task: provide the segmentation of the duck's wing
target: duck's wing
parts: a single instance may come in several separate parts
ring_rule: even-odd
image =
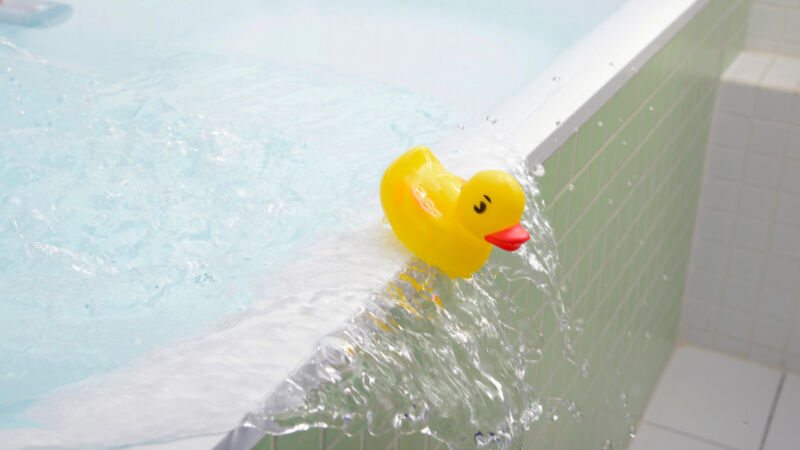
[[[426,147],[417,147],[408,151],[388,167],[381,182],[381,197],[385,212],[391,223],[400,224],[415,235],[421,235],[427,232],[431,235],[435,235],[449,226],[463,180],[448,173],[431,152]]]
[[[413,186],[413,196],[422,210],[437,222],[443,225],[450,221],[455,213],[456,203],[462,186],[464,182],[461,178],[444,171],[441,171],[425,177],[424,183],[419,183]]]

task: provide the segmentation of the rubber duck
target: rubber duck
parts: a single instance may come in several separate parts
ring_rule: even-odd
[[[529,233],[519,224],[525,204],[525,196],[519,183],[508,173],[496,170],[479,171],[467,181],[448,172],[427,147],[419,146],[409,150],[389,165],[383,176],[380,187],[381,203],[391,228],[402,243],[427,264],[438,267],[451,278],[469,278],[485,264],[494,245],[506,251],[515,251],[530,238]]]

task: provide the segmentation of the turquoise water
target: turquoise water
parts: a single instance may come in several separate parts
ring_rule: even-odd
[[[0,111],[0,186],[0,354],[9,363],[0,377],[0,409],[7,418],[48,389],[114,367],[163,342],[185,335],[219,316],[241,310],[254,299],[252,285],[258,275],[271,270],[326,231],[339,230],[358,218],[356,205],[374,203],[364,187],[375,183],[397,149],[436,139],[456,127],[456,113],[434,102],[385,86],[284,64],[181,55],[168,58],[169,65],[158,73],[161,85],[148,87],[150,76],[111,83],[27,60],[5,60],[6,95],[13,105]],[[165,92],[161,86],[172,83],[219,95],[207,101],[216,108],[184,108],[164,95],[188,95],[186,90]]]
[[[491,5],[480,2],[270,2],[150,1],[131,3],[75,0],[75,14],[67,23],[44,31],[0,25],[0,361],[0,429],[37,425],[22,413],[50,390],[117,368],[167,342],[199,332],[222,316],[245,310],[257,297],[259,279],[303,255],[301,250],[333,232],[347,230],[379,209],[376,192],[382,170],[399,152],[416,145],[429,145],[478,120],[622,2],[575,8],[571,1],[548,9],[518,1]]]

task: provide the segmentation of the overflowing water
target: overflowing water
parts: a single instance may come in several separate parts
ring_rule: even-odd
[[[533,238],[516,252],[493,255],[489,262],[470,279],[451,279],[417,259],[387,284],[385,291],[374,294],[367,306],[339,331],[322,340],[313,354],[269,396],[261,410],[246,417],[244,424],[278,435],[312,427],[334,427],[353,433],[365,428],[376,436],[395,429],[402,433],[422,432],[455,447],[495,445],[500,448],[519,448],[523,432],[540,419],[555,422],[560,414],[568,413],[580,419],[580,412],[572,400],[560,398],[543,398],[530,373],[541,357],[545,338],[533,324],[536,310],[521,299],[510,297],[507,281],[524,281],[541,290],[560,327],[563,356],[578,370],[571,342],[575,325],[567,313],[561,297],[556,246],[550,226],[544,218],[534,175],[543,169],[522,168],[514,174],[526,191],[527,207],[521,222]]]
[[[346,230],[377,210],[371,187],[398,149],[434,140],[458,127],[463,118],[449,108],[407,92],[290,64],[189,54],[169,55],[145,76],[111,81],[79,73],[39,58],[7,41],[2,42],[4,107],[0,108],[0,184],[0,293],[0,357],[9,362],[0,380],[0,427],[37,426],[28,417],[74,431],[74,437],[40,441],[45,444],[105,445],[111,442],[135,442],[137,432],[115,441],[81,441],[93,429],[69,412],[79,403],[96,417],[125,412],[151,438],[168,437],[141,416],[146,408],[106,400],[116,385],[143,399],[170,383],[150,387],[154,372],[162,379],[183,370],[180,364],[154,370],[150,361],[111,382],[78,384],[28,412],[47,391],[117,367],[168,341],[185,336],[219,316],[248,310],[222,327],[235,345],[254,317],[264,317],[265,339],[281,341],[267,330],[285,318],[294,324],[321,295],[264,288],[263,274],[292,259],[292,252],[322,234]],[[569,399],[544,398],[529,373],[541,357],[545,338],[532,323],[536,309],[509,297],[508,281],[525,281],[542,290],[561,326],[564,358],[573,362],[570,320],[562,303],[556,248],[535,183],[545,169],[521,167],[515,174],[526,192],[527,206],[522,222],[533,238],[515,253],[496,252],[485,267],[469,280],[452,280],[417,260],[377,294],[339,283],[331,298],[355,297],[366,306],[339,331],[325,338],[314,352],[247,421],[270,432],[284,433],[312,426],[331,426],[353,432],[365,427],[370,433],[422,431],[450,444],[514,446],[533,423],[581,413]],[[208,347],[179,344],[155,354],[154,360],[179,357],[186,365],[219,358]],[[236,360],[253,366],[251,391],[272,390],[262,366],[250,355]],[[222,392],[238,385],[221,366],[205,373],[221,381]],[[188,432],[219,431],[219,421],[199,422]],[[181,392],[193,392],[184,379],[176,377]],[[350,265],[365,273],[363,256]],[[281,308],[294,304],[303,309],[282,314]],[[361,204],[370,213],[361,216],[351,206]],[[394,238],[384,224],[380,239]],[[166,411],[194,407],[180,402]],[[372,121],[358,124],[354,118],[368,115]],[[484,126],[491,127],[498,120],[490,115]],[[503,142],[489,150],[502,153]],[[296,334],[279,330],[286,340]]]
[[[228,430],[269,393],[319,337],[351,317],[345,328],[323,340],[316,352],[284,384],[249,421],[277,433],[321,424],[348,429],[423,431],[447,442],[512,445],[531,423],[581,415],[569,399],[544,399],[530,376],[546,338],[529,322],[535,310],[508,297],[507,280],[526,281],[541,289],[561,327],[565,360],[574,361],[569,338],[574,327],[561,302],[554,241],[542,213],[533,175],[543,176],[542,167],[516,172],[529,197],[524,223],[534,238],[515,254],[494,254],[488,265],[470,280],[453,281],[421,263],[411,264],[377,295],[369,283],[384,282],[408,256],[381,221],[376,191],[383,168],[402,150],[482,127],[498,132],[505,118],[485,114],[616,8],[622,1],[538,5],[527,2],[344,2],[185,1],[110,2],[72,0],[76,15],[60,27],[34,31],[0,25],[0,361],[0,441],[9,445],[104,447]],[[477,141],[464,140],[460,157],[487,164]],[[586,376],[589,367],[582,363],[575,369]]]
[[[261,296],[256,287],[265,274],[303,255],[298,252],[322,234],[345,231],[364,218],[354,204],[374,212],[378,201],[367,187],[375,184],[396,150],[439,138],[455,129],[460,114],[429,99],[383,85],[290,64],[191,54],[168,54],[143,76],[110,81],[46,62],[7,41],[0,43],[0,356],[0,428],[20,425],[19,413],[55,387],[115,368],[165,342],[186,336],[224,315],[241,311]]]

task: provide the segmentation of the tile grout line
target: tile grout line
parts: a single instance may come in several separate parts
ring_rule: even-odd
[[[764,450],[768,435],[775,412],[780,395],[786,378],[786,373],[781,371],[781,376],[776,390],[772,405],[762,437],[760,445],[758,450]]]
[[[570,390],[575,383],[577,379],[577,373],[570,382],[569,384],[569,388]],[[615,339],[613,346],[613,351],[619,347],[619,341]],[[604,360],[603,364],[602,364],[595,370],[602,371],[602,369],[606,364],[607,360]],[[636,313],[634,313],[629,320],[628,324],[632,323],[636,318]],[[625,354],[629,353],[633,347],[633,343],[628,343],[629,347]],[[648,289],[654,285],[657,279],[653,279],[650,283]],[[604,335],[607,330],[608,332],[608,328],[607,326],[601,334],[601,338]],[[638,312],[640,304],[636,304],[634,309]],[[646,264],[649,266],[651,262],[652,264],[653,259],[651,258],[649,262]],[[680,265],[676,263],[678,262],[674,263],[675,267],[679,266]],[[593,382],[589,385],[594,386]],[[563,360],[562,362],[559,366],[563,365]],[[625,297],[627,298],[629,295]],[[660,243],[659,246],[661,245]],[[549,385],[549,380],[548,383]]]
[[[631,343],[629,343],[627,344],[628,348],[625,351],[626,355],[633,347]],[[623,345],[618,347],[623,347],[624,345],[624,343],[618,340],[614,346],[617,347],[617,344],[619,344],[623,343]],[[677,267],[681,265],[677,263],[680,262],[677,260],[672,263]],[[655,278],[654,280],[650,282],[652,284],[656,282]],[[685,230],[684,232],[680,232],[683,234],[686,234]],[[675,257],[672,257],[672,259],[675,259]],[[632,316],[632,320],[634,318],[636,318]],[[660,242],[659,245],[661,244]],[[608,361],[603,361],[606,362]],[[628,231],[630,231],[629,229]],[[625,234],[627,234],[626,232]],[[618,279],[617,281],[619,281]],[[590,246],[591,248],[591,245]],[[612,252],[613,254],[613,251]]]
[[[699,436],[668,426],[653,422],[649,420],[643,420],[643,423],[656,428],[659,428],[665,431],[683,436],[694,440],[709,444],[722,449],[732,450],[736,450],[736,449],[712,440]]]
[[[644,209],[631,220],[632,224],[622,233],[625,237],[632,232],[633,229],[644,213]],[[660,218],[667,212],[663,209],[654,222],[644,234],[644,235],[649,236],[656,227]],[[603,261],[589,282],[589,284],[593,283],[596,279],[599,279],[600,273],[603,269],[607,261]],[[675,168],[671,168],[665,179],[661,181],[656,191],[660,191],[666,182],[666,179],[671,176]],[[609,251],[609,255],[613,254],[621,247],[621,240]],[[582,300],[586,294],[586,289],[579,296],[578,302],[576,304]],[[653,171],[657,164],[653,164],[646,172],[643,176],[649,173],[652,168]],[[688,150],[683,152],[687,153],[679,157],[681,161],[685,157],[689,154]],[[583,259],[588,251],[587,249],[579,258],[579,260]],[[614,280],[612,287],[616,285],[618,278]],[[612,219],[616,216],[619,210],[614,212]],[[672,202],[674,197],[671,197],[667,202]],[[588,245],[593,246],[595,241],[594,240]],[[606,297],[602,297],[601,302],[605,301]],[[571,270],[567,275],[574,273]],[[677,192],[672,195],[677,196]],[[690,144],[687,149],[692,146]],[[630,197],[626,197],[626,199]],[[625,267],[627,267],[628,263]]]
[[[628,319],[625,327],[627,328],[630,325],[637,319],[636,312]],[[626,358],[634,348],[634,343],[629,341],[628,345],[628,349],[624,353]],[[607,364],[609,359],[605,359],[598,368],[594,369],[600,373]],[[612,353],[618,348],[620,344],[620,340],[616,339],[612,345],[613,347],[611,351]],[[570,382],[569,385],[568,390],[572,388],[577,381],[577,373]],[[589,389],[595,386],[596,378],[590,383]],[[636,304],[635,308],[638,313],[640,304]],[[654,279],[651,283],[651,285],[656,282]],[[647,325],[642,325],[642,330],[645,326]]]
[[[790,342],[790,336],[785,337],[780,350],[770,345],[759,345],[754,342],[755,327],[759,317],[777,321],[786,324],[785,321],[762,312],[763,295],[752,306],[752,311],[727,304],[724,296],[713,302],[707,301],[716,311],[714,325],[700,328],[710,335],[710,348],[719,349],[718,337],[735,341],[742,345],[744,355],[750,355],[762,349],[781,353],[781,366],[785,366]],[[743,191],[737,194],[737,205],[733,211],[721,211],[716,208],[701,204],[701,209],[726,215],[736,228],[741,220],[755,220],[768,226],[765,247],[757,249],[737,245],[735,238],[728,242],[724,240],[697,236],[694,240],[693,249],[699,241],[725,247],[729,251],[735,249],[754,252],[764,258],[794,258],[773,250],[775,226],[794,228],[794,224],[785,224],[777,218],[774,205],[772,213],[765,220],[760,217],[755,219],[742,208]],[[747,313],[750,321],[747,337],[735,339],[719,329],[723,314],[727,310]],[[738,152],[749,159],[751,155],[789,163],[793,160],[786,148],[790,145],[786,142],[781,155],[765,154],[751,148],[752,130],[749,131],[746,148],[732,148],[724,144],[715,143],[716,136],[712,136],[709,142],[709,160],[714,147],[730,151]],[[765,191],[777,196],[795,194],[784,189],[781,181],[774,187],[767,187],[750,182],[744,173],[732,179],[712,174],[707,162],[704,179],[735,183],[744,188],[749,187]],[[748,120],[754,123],[758,122],[779,124],[782,128],[790,130],[793,125],[764,119],[752,113],[746,116],[742,116],[723,109],[717,101],[714,113],[717,117],[734,117]],[[766,272],[762,269],[756,280],[748,280],[756,285],[761,294],[766,289],[776,289],[765,282]],[[776,62],[773,57],[754,86],[759,90],[774,90],[763,84],[763,79]],[[727,269],[728,263],[720,275],[724,291],[729,284],[732,277]],[[792,319],[788,320],[790,334],[795,322],[793,318],[796,314],[793,308]],[[781,167],[779,179],[785,178],[785,168]],[[686,295],[683,304],[688,304]],[[698,270],[695,266],[690,270]]]
[[[585,169],[610,143],[616,139],[625,127],[629,125],[634,117],[645,110],[645,105],[652,102],[658,91],[663,87],[667,85],[670,80],[674,78],[684,64],[687,63],[701,45],[714,34],[713,33],[719,25],[718,23],[715,28],[707,32],[700,38],[698,43],[677,62],[674,67],[658,84],[647,96],[643,101],[638,104],[634,110],[630,112],[628,116],[610,136],[606,137],[603,144],[595,150],[595,151],[578,171],[577,173],[571,173],[570,180],[572,180],[586,171]],[[568,184],[562,187],[559,191],[555,193],[553,202],[564,194]],[[704,77],[698,75],[690,84],[687,91],[700,79]],[[636,74],[639,74],[647,63],[645,63]],[[579,129],[588,124],[588,120],[582,124]],[[662,116],[666,116],[669,112],[665,112]],[[644,143],[646,138],[639,140]],[[652,61],[652,58],[646,62]],[[681,101],[678,98],[676,102]],[[680,97],[683,97],[683,92]],[[648,131],[648,136],[651,134]]]
[[[718,129],[711,128],[706,144],[706,152],[701,182],[701,190],[695,218],[695,229],[699,223],[700,213],[704,207],[704,194],[708,194],[706,181],[711,177],[711,161],[712,153],[711,144],[716,141]],[[717,349],[717,339],[719,328],[725,309],[725,303],[722,297],[714,312],[713,327],[710,331],[712,346]],[[726,244],[725,252],[726,256],[721,272],[722,280],[720,296],[727,290],[731,277],[730,271],[731,261],[731,246]],[[747,331],[748,336],[744,351],[746,354],[750,354],[753,331],[756,322],[752,319]],[[735,210],[734,214],[741,210],[742,198],[742,186],[737,186],[736,191]],[[718,111],[720,99],[718,93],[712,113],[712,127],[717,127],[720,123],[713,115]],[[690,271],[693,267],[695,244],[701,240],[698,234],[692,238],[692,249],[690,255]],[[747,168],[750,152],[746,152],[744,158],[744,164],[742,176],[742,182],[746,179]],[[744,140],[748,145],[754,132],[750,126],[746,131]],[[774,60],[770,60],[770,62],[759,77],[759,81],[770,68]],[[733,232],[734,236],[738,220],[734,215]],[[761,273],[757,282],[761,284]],[[684,301],[687,295],[684,291]]]
[[[565,276],[572,276],[577,270],[577,266],[586,256],[594,246],[599,238],[599,232],[587,245],[583,252],[578,255],[577,261],[572,264],[568,270],[566,270]],[[608,227],[609,223],[613,221],[623,208],[625,203],[630,199],[632,194],[629,192],[611,214],[608,220],[603,225],[603,232]],[[635,187],[639,187],[648,174],[657,169],[658,164],[665,155],[660,155],[658,159],[645,169],[637,181]],[[600,198],[603,193],[606,193],[606,187],[601,191],[586,208],[591,208],[594,204]],[[632,152],[622,164],[623,166],[627,166],[636,156]],[[697,109],[695,108],[684,122],[681,128],[687,125],[690,121]],[[659,191],[666,181],[661,181],[661,182],[655,191]],[[636,152],[643,151],[640,143],[635,151]],[[565,234],[564,239],[566,239],[566,235],[577,225],[573,225]],[[578,303],[585,293],[586,292],[580,292],[578,301]],[[672,138],[669,145],[677,141],[677,138],[676,138]],[[590,282],[590,283],[599,276],[597,272]],[[575,220],[578,221],[585,215],[583,213]],[[687,145],[687,149],[694,143],[695,137],[690,144]],[[616,175],[622,172],[622,167],[614,174]],[[613,252],[620,245],[616,245],[611,251]],[[625,235],[632,227],[627,228],[624,233]],[[641,211],[634,220],[635,222],[641,214]],[[651,133],[648,133],[648,140]],[[685,148],[683,152],[688,152]],[[669,170],[671,173],[674,168]],[[668,175],[665,179],[669,177]]]
[[[704,208],[703,197],[707,187],[706,180],[712,178],[710,160],[712,156],[713,144],[716,140],[715,133],[722,108],[720,106],[720,88],[724,83],[724,69],[716,83],[715,96],[711,113],[710,128],[705,144],[706,153],[704,157],[703,166],[700,176],[701,181],[695,213],[694,227],[696,231],[700,218],[700,213]],[[694,255],[697,242],[701,240],[694,230],[690,237],[689,259],[686,264],[686,283],[695,269]],[[715,321],[713,326],[709,331],[710,346],[716,348],[718,323],[724,307],[723,299],[721,297],[718,304],[714,304],[715,314]],[[722,280],[720,296],[727,284],[728,264],[726,260],[721,274]],[[689,298],[687,294],[688,286],[684,284],[684,291],[680,302],[681,308],[685,313]],[[685,329],[686,314],[682,312],[679,318],[679,329]],[[732,214],[737,215],[741,201],[741,191],[737,195],[737,208]],[[745,179],[745,167],[741,176],[741,182]],[[766,68],[759,77],[759,81],[767,70]],[[746,23],[742,30],[747,31]],[[748,132],[747,142],[751,138]],[[721,68],[725,69],[723,60]]]
[[[600,338],[605,336],[607,332],[612,328],[610,323],[605,326],[600,335],[597,342],[593,346],[588,353],[590,354],[594,352],[599,344],[601,340]],[[545,390],[549,387],[553,378],[564,363],[563,359],[556,369],[546,383],[542,389]],[[626,306],[627,301],[630,294],[626,294],[625,301],[621,302],[617,307],[615,313],[619,311]],[[655,261],[654,257],[655,251],[650,257],[644,267],[649,267],[653,261]],[[657,278],[653,278],[649,283],[648,290],[657,282]],[[638,311],[642,303],[637,303],[634,307],[636,312]],[[630,318],[628,323],[632,322],[635,318],[635,314],[632,314],[631,318]],[[570,383],[570,387],[573,384],[577,376],[577,374]],[[606,299],[611,298],[607,296],[600,302],[604,303]],[[605,366],[606,359],[600,367],[599,369]],[[659,248],[665,240],[662,240],[658,245]],[[552,340],[551,338],[545,345],[545,348]],[[587,319],[589,320],[594,317],[594,313]],[[614,286],[619,279],[619,278],[614,282]],[[578,338],[583,335],[579,334]],[[616,343],[612,345],[616,347]]]
[[[681,93],[679,98],[671,105],[651,128],[635,147],[625,156],[625,160],[619,163],[612,179],[620,174],[640,152],[644,151],[644,144],[648,142],[655,134],[655,129],[661,126],[665,126],[665,117],[672,113],[678,105],[699,82],[700,78],[698,77]],[[601,187],[595,195],[584,208],[584,210],[564,232],[562,237],[556,240],[560,243],[566,240],[567,236],[577,225],[576,225],[585,215],[587,210],[593,207],[608,190],[612,182],[608,182]],[[682,131],[691,123],[691,119],[698,110],[696,105],[686,119],[682,119],[682,122],[678,128]],[[607,223],[614,218],[630,195],[627,193],[625,198],[613,211]],[[662,154],[658,159],[645,169],[642,176],[651,171],[664,156]],[[676,133],[671,139],[667,146],[678,141]],[[573,273],[575,264],[568,269],[569,274]],[[605,149],[610,142],[607,142],[602,146],[601,151]],[[581,260],[585,255],[585,251],[576,259]],[[595,243],[596,238],[587,245],[590,247]],[[587,167],[596,156],[584,165]],[[643,182],[641,180],[637,180],[637,186]],[[698,104],[701,103],[707,99],[704,97]]]

